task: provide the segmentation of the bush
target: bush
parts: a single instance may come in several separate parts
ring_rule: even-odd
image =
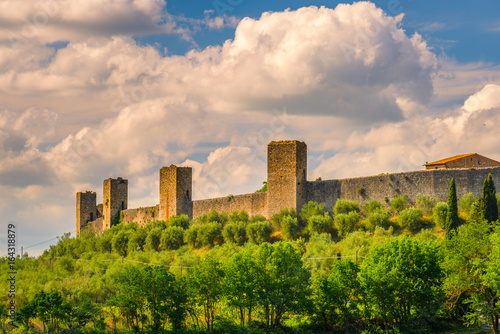
[[[184,214],[180,214],[182,215],[177,215],[171,216],[168,220],[168,225],[174,227],[180,227],[185,230],[187,230],[189,228],[190,224],[190,220],[188,216]]]
[[[435,201],[430,198],[431,197],[426,195],[420,194],[419,193],[416,197],[415,207],[419,209],[425,214],[431,214],[435,205]]]
[[[335,215],[342,214],[347,214],[351,212],[356,212],[357,214],[360,210],[359,205],[357,202],[343,199],[338,199],[335,204],[333,210]]]
[[[242,245],[247,241],[246,230],[246,224],[243,222],[233,222],[235,223],[230,223],[224,227],[223,232],[222,230],[222,235],[226,243],[233,243],[238,245]]]
[[[355,211],[351,211],[348,213],[344,213],[336,214],[334,217],[334,225],[338,232],[339,237],[340,236],[345,236],[354,230],[354,228],[356,224],[360,219],[360,218],[359,214]]]
[[[276,229],[281,228],[281,223],[285,217],[290,216],[288,217],[296,218],[298,217],[295,209],[291,208],[292,209],[284,209],[282,210],[278,213],[274,214],[271,218],[271,222],[274,228]]]
[[[115,235],[112,240],[112,246],[113,250],[121,256],[124,257],[127,255],[127,251],[129,238],[129,234],[122,230],[115,234]]]
[[[467,215],[470,215],[470,212],[472,208],[473,203],[477,200],[477,198],[472,192],[468,192],[461,197],[459,201],[459,206],[460,210],[464,211]]]
[[[372,200],[366,201],[363,205],[363,212],[367,217],[372,214],[380,210],[384,209],[383,205],[378,201],[373,199]]]
[[[198,239],[203,246],[208,246],[212,247],[217,244],[223,244],[222,230],[223,228],[221,222],[212,222],[201,226],[201,227],[198,233]]]
[[[400,212],[398,218],[398,223],[402,228],[406,228],[411,231],[415,230],[419,227],[421,218],[422,218],[423,214],[421,210],[413,207],[411,208],[405,209]]]
[[[128,251],[129,253],[134,251],[141,250],[142,250],[146,241],[147,235],[147,234],[146,230],[142,228],[138,228],[136,231],[129,236],[128,247]]]
[[[387,228],[390,226],[390,215],[387,211],[386,209],[382,208],[370,214],[367,218],[370,226],[370,230],[374,230],[378,225],[378,227]]]
[[[194,225],[187,229],[184,233],[184,241],[192,248],[197,248],[201,247],[201,243],[199,238],[198,237],[199,231],[200,233],[201,226],[195,225]]]
[[[183,245],[184,239],[184,232],[185,230],[181,227],[175,226],[171,226],[164,230],[161,235],[161,245],[163,249],[170,250],[175,250],[179,248]]]
[[[445,228],[446,224],[446,219],[448,210],[448,206],[446,202],[438,202],[435,206],[433,210],[433,222],[438,226],[442,228]]]
[[[250,218],[250,222],[254,223],[257,222],[265,221],[267,220],[264,216],[260,214],[257,214],[255,215]]]
[[[315,233],[325,233],[334,234],[334,227],[333,220],[329,214],[326,212],[322,215],[313,215],[308,219],[307,232],[311,235]]]
[[[198,225],[204,225],[213,222],[218,222],[224,226],[227,222],[229,218],[227,214],[224,212],[220,213],[214,210],[207,214],[202,214],[195,218],[194,222]]]
[[[249,214],[244,210],[240,211],[242,212],[234,211],[229,217],[229,221],[230,223],[241,222],[247,223],[249,220]]]
[[[300,226],[299,228],[298,220],[296,217],[294,218],[290,216],[284,216],[282,221],[281,222],[281,234],[285,240],[292,240],[296,239],[300,231]]]
[[[391,207],[392,211],[396,212],[400,212],[404,210],[406,207],[408,203],[408,199],[406,195],[403,195],[399,196],[395,196],[391,202]]]
[[[313,201],[309,201],[308,203],[303,206],[300,212],[300,218],[304,224],[307,224],[310,218],[311,217],[317,215],[324,215],[326,211],[325,212],[325,207],[324,203],[317,204],[319,203]]]
[[[152,250],[157,251],[159,248],[160,244],[161,234],[163,230],[161,227],[156,227],[149,232],[146,238],[146,243],[145,245],[147,250]]]
[[[258,222],[249,224],[246,229],[247,237],[249,241],[256,244],[260,244],[264,242],[269,242],[272,231],[272,228],[270,223],[266,221]]]

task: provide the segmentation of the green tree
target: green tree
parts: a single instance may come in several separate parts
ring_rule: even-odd
[[[247,241],[246,230],[246,223],[244,222],[239,221],[239,222],[230,223],[225,226],[222,232],[222,235],[226,243],[233,243],[238,245],[242,245]]]
[[[216,244],[220,245],[223,243],[222,230],[223,229],[222,224],[216,221],[213,221],[202,226],[198,232],[198,237],[201,245],[206,246],[212,247],[216,245]]]
[[[430,196],[422,194],[417,194],[415,203],[415,207],[419,209],[425,214],[431,214],[435,205],[436,204],[434,200],[432,200]]]
[[[136,334],[141,328],[144,329],[144,323],[146,319],[146,302],[143,283],[144,279],[143,274],[137,267],[127,267],[126,269],[115,274],[113,278],[116,289],[116,293],[111,296],[107,303],[111,306],[117,307],[126,321],[128,329],[130,325]]]
[[[448,200],[447,205],[448,203],[448,209],[446,223],[446,238],[451,238],[451,232],[457,229],[460,224],[458,216],[457,198],[455,181],[453,177],[450,182]]]
[[[150,329],[156,333],[164,329],[165,320],[169,320],[174,331],[180,331],[183,327],[186,316],[187,295],[181,285],[177,283],[174,276],[165,268],[161,266],[152,267],[147,265],[142,271],[142,280],[141,285],[146,303],[147,310],[151,317],[151,322]]]
[[[448,206],[446,202],[438,202],[433,209],[433,222],[438,226],[442,228],[446,228],[446,222],[448,210]]]
[[[189,228],[190,224],[190,220],[188,216],[189,215],[183,214],[179,215],[177,215],[171,216],[168,220],[168,225],[172,227],[180,227],[184,229],[185,230]]]
[[[147,250],[152,251],[158,251],[161,243],[161,236],[163,229],[162,227],[156,227],[152,229],[151,229],[148,234],[146,238],[146,241],[145,246]]]
[[[191,294],[195,299],[199,306],[203,308],[204,317],[208,332],[212,332],[217,308],[217,304],[223,295],[223,287],[224,273],[219,262],[211,256],[207,256],[204,260],[202,260],[199,266],[194,268],[193,272],[188,277],[188,283]]]
[[[282,209],[280,212],[273,215],[270,220],[274,228],[277,229],[281,228],[281,223],[285,217],[299,218],[295,209],[291,208],[292,209]]]
[[[317,321],[328,327],[333,328],[335,324],[340,323],[340,327],[344,327],[346,333],[349,333],[349,323],[359,315],[359,307],[361,290],[357,275],[358,276],[359,269],[358,265],[350,261],[335,261],[330,275],[325,279],[319,279],[314,282],[313,287],[313,300],[317,317]]]
[[[300,212],[299,217],[303,224],[307,224],[312,216],[316,216],[318,215],[323,216],[326,212],[324,203],[318,203],[313,201],[309,201],[307,204],[303,205]]]
[[[470,220],[475,221],[480,221],[484,220],[486,208],[485,203],[483,198],[478,198],[472,205],[469,216]]]
[[[323,213],[325,214],[319,215],[313,215],[308,218],[307,231],[308,234],[311,235],[315,233],[326,233],[333,234],[335,229],[333,220],[327,211]]]
[[[129,239],[129,235],[130,234],[125,231],[122,230],[115,234],[115,235],[112,240],[112,246],[114,251],[120,255],[120,256],[125,257],[127,254]]]
[[[247,225],[246,229],[246,233],[249,241],[255,244],[260,244],[264,242],[269,242],[271,238],[272,228],[270,223],[266,221],[261,221],[259,222],[251,223]]]
[[[184,236],[184,241],[192,248],[197,248],[201,247],[201,238],[197,236],[200,232],[201,228],[201,226],[194,225],[192,226],[191,226],[185,231]]]
[[[488,222],[493,222],[498,220],[498,206],[496,198],[496,192],[494,183],[491,172],[484,182],[482,192],[482,197],[484,201],[485,205],[485,212],[484,217]]]
[[[410,321],[422,319],[426,315],[435,313],[439,306],[443,273],[441,268],[442,254],[439,243],[432,241],[425,241],[407,237],[400,237],[385,244],[381,244],[373,248],[363,263],[359,277],[366,305],[365,308],[372,317],[381,319],[389,326],[395,323],[399,326],[405,325],[410,330]]]
[[[355,201],[348,200],[344,199],[338,199],[335,204],[333,210],[335,215],[344,214],[348,214],[352,212],[358,213],[360,211],[359,204]]]
[[[282,235],[285,240],[293,240],[297,238],[300,232],[300,227],[298,223],[298,219],[290,216],[285,216],[281,222],[281,233]]]
[[[128,242],[128,253],[133,252],[139,250],[143,250],[145,243],[147,235],[147,231],[143,228],[139,228],[130,234]]]
[[[492,325],[493,333],[498,334],[498,325],[500,314],[500,306],[499,302],[500,292],[498,288],[498,245],[498,231],[490,236],[491,228],[489,221],[483,220],[481,221],[472,221],[459,227],[453,239],[445,241],[446,258],[442,266],[447,272],[444,288],[451,304],[463,298],[470,305],[468,318],[470,322],[475,322],[482,317],[486,317]]]
[[[260,295],[260,302],[264,309],[267,328],[276,328],[280,326],[283,315],[287,312],[297,312],[304,308],[307,303],[308,290],[310,273],[303,265],[300,252],[295,249],[289,242],[281,242],[273,246],[265,243],[260,246],[257,257],[259,266],[263,268],[264,280],[266,284]]]
[[[340,213],[335,215],[334,218],[334,225],[338,232],[339,237],[340,236],[346,236],[354,230],[356,224],[359,222],[360,218],[359,214],[355,211],[351,211],[347,213]]]
[[[174,250],[179,248],[183,245],[184,239],[184,228],[177,226],[172,226],[167,228],[162,232],[160,240],[161,245],[163,249],[170,250]]]
[[[266,283],[263,276],[263,270],[258,265],[254,258],[252,250],[247,250],[233,255],[226,264],[224,268],[224,291],[228,304],[238,309],[240,318],[240,325],[244,327],[246,312],[248,316],[247,323],[250,327],[252,319],[252,310],[258,305],[259,297],[259,292],[265,288]]]
[[[399,196],[395,196],[391,201],[391,207],[392,211],[397,212],[399,212],[403,210],[407,207],[408,203],[408,197],[405,195],[401,195]]]
[[[384,209],[383,205],[378,201],[374,199],[372,199],[363,203],[363,211],[364,215],[368,217],[369,216],[374,213],[379,211],[380,210]]]
[[[469,216],[472,205],[477,199],[477,198],[472,192],[468,192],[461,197],[459,201],[459,206],[460,210],[464,211]]]
[[[263,181],[263,187],[260,189],[254,192],[257,192],[255,193],[267,192],[267,181]]]
[[[422,218],[423,214],[421,210],[414,207],[410,207],[412,208],[405,209],[400,212],[398,218],[398,223],[402,228],[406,228],[411,231],[414,231],[419,227],[421,218]]]

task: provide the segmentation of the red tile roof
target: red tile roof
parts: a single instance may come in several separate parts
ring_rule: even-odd
[[[458,155],[451,157],[428,163],[427,163],[423,166],[439,165],[444,164],[448,162],[460,159],[471,156],[477,155],[477,153],[471,153],[467,154]]]

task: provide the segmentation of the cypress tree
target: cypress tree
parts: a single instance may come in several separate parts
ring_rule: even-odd
[[[446,238],[450,238],[450,234],[451,230],[455,230],[459,226],[458,209],[457,200],[456,187],[454,178],[452,178],[450,182],[448,200],[448,209],[446,221]]]
[[[495,186],[493,180],[491,172],[484,182],[482,192],[482,198],[484,202],[485,206],[485,210],[484,217],[487,221],[492,222],[498,220],[498,207],[496,197],[496,193]]]

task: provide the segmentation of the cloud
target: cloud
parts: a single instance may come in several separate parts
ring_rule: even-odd
[[[500,124],[500,102],[499,97],[500,85],[490,84],[468,98],[461,107],[440,117],[425,117],[415,120],[408,120],[395,124],[387,124],[380,127],[375,127],[364,133],[355,132],[347,140],[344,150],[329,158],[322,161],[312,173],[313,176],[320,176],[324,179],[360,176],[389,172],[396,172],[423,169],[422,165],[428,161],[434,161],[458,154],[471,153],[477,153],[487,156],[496,160],[500,159],[498,148],[499,135],[497,129]]]
[[[205,162],[201,163],[191,160],[187,160],[180,165],[185,166],[189,166],[193,168],[193,193],[194,199],[200,199],[226,196],[230,193],[237,194],[251,193],[256,191],[267,178],[267,168],[265,163],[259,159],[256,152],[247,147],[228,146],[226,147],[217,149],[210,154]]]

